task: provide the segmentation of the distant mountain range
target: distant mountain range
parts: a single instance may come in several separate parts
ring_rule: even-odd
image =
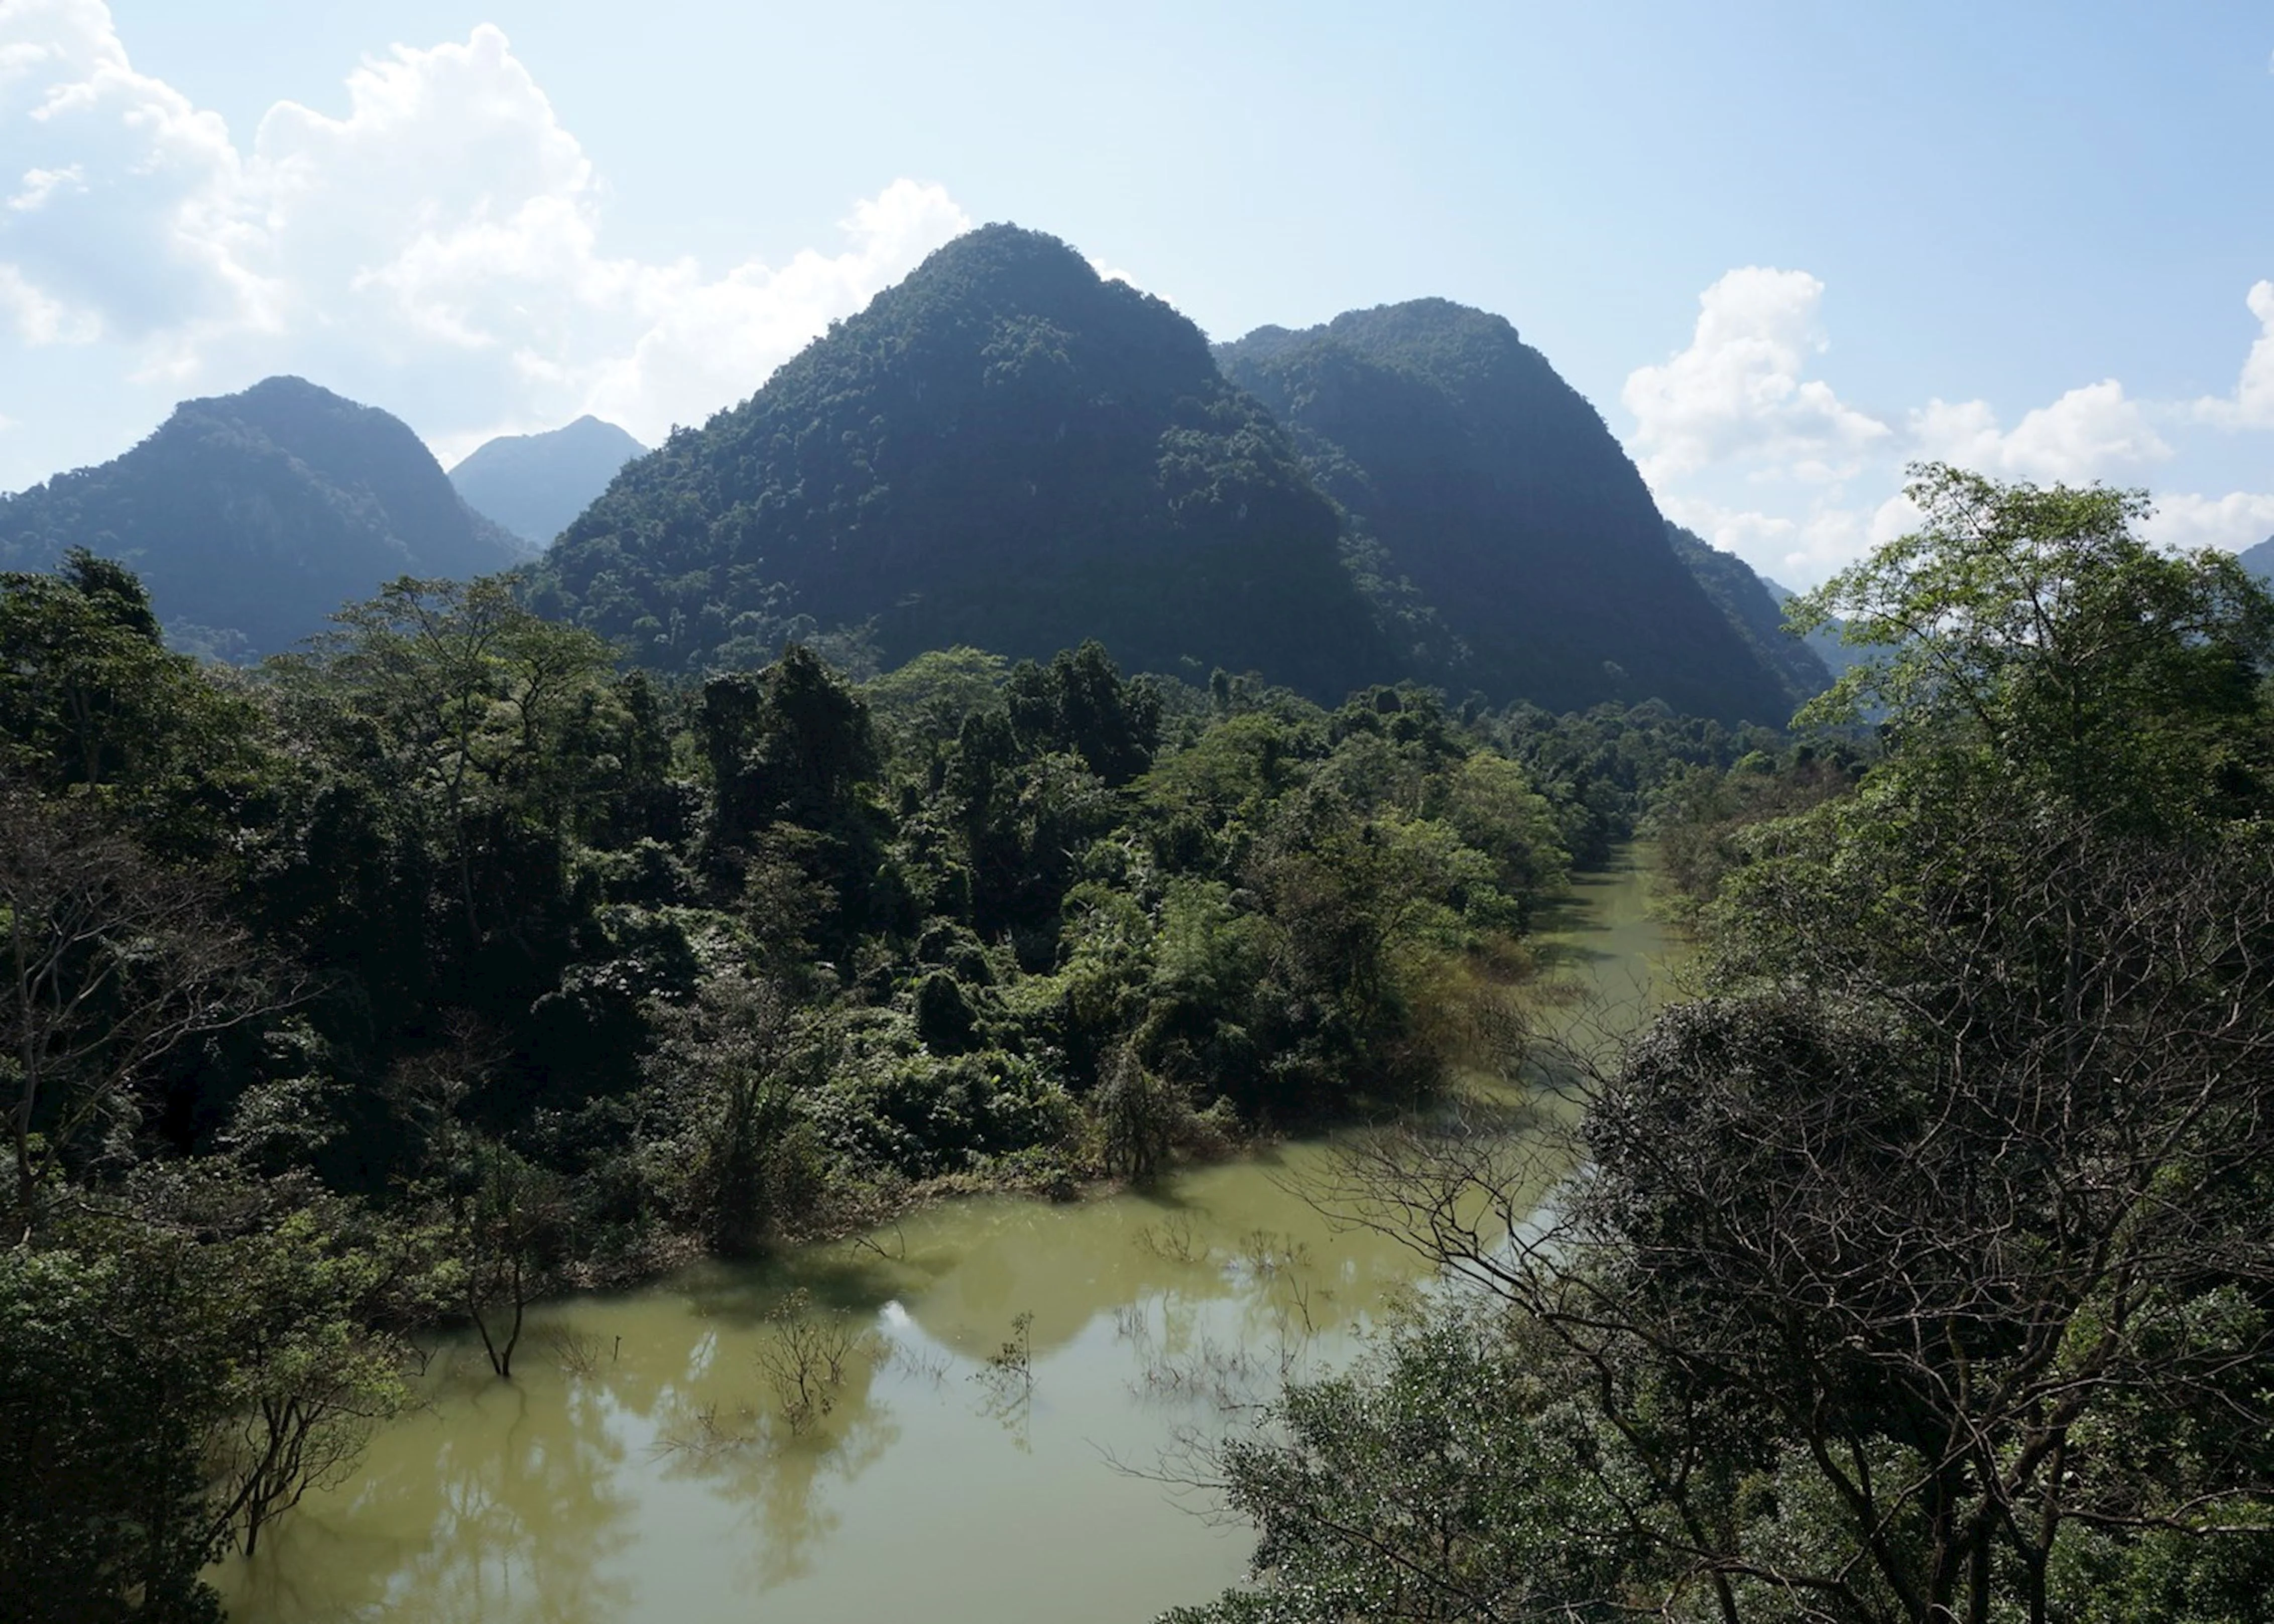
[[[2248,570],[2263,580],[2274,583],[2274,538],[2270,538],[2240,553],[2240,560]]]
[[[1638,474],[1593,409],[1503,319],[1435,298],[1349,313],[1303,333],[1268,327],[1217,349],[1168,304],[1098,274],[1057,238],[1000,224],[960,237],[784,365],[750,399],[646,453],[622,430],[588,417],[553,432],[493,440],[446,475],[405,425],[297,379],[272,379],[241,395],[186,402],[151,438],[115,461],[0,500],[0,568],[43,568],[79,544],[139,569],[176,643],[236,658],[273,652],[323,628],[331,612],[402,574],[463,578],[523,565],[531,605],[606,635],[638,663],[683,674],[765,663],[791,637],[888,664],[956,643],[1033,657],[1096,637],[1124,666],[1204,682],[1215,668],[1254,672],[1328,702],[1370,683],[1412,678],[1495,704],[1522,699],[1557,709],[1657,698],[1689,713],[1778,724],[1828,680],[1822,662],[1781,632],[1771,590],[1738,560],[1664,524]]]
[[[297,378],[277,377],[236,395],[185,402],[143,442],[109,463],[59,476],[0,502],[0,568],[46,569],[74,544],[124,561],[140,574],[173,642],[223,658],[244,658],[278,651],[324,628],[332,612],[403,574],[463,578],[505,569],[527,556],[512,535],[463,502],[423,441],[390,414],[350,402]]]
[[[1671,551],[1645,485],[1596,413],[1501,319],[1436,300],[1352,314],[1308,334],[1268,328],[1212,353],[1197,328],[1161,301],[1107,280],[1054,237],[994,225],[960,238],[785,366],[751,399],[634,463],[561,538],[537,572],[533,602],[627,643],[637,659],[679,671],[766,658],[784,635],[862,627],[887,662],[959,641],[1026,656],[1096,635],[1127,665],[1203,680],[1210,668],[1252,669],[1326,699],[1389,676],[1412,676],[1498,703],[1524,696],[1555,707],[1654,697],[1697,713],[1781,722],[1790,695]]]
[[[448,477],[469,506],[513,532],[535,550],[542,550],[599,495],[627,462],[648,449],[622,428],[586,415],[553,432],[492,439],[451,469]]]

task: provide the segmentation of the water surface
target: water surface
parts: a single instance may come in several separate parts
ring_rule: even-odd
[[[423,1386],[424,1407],[382,1430],[348,1480],[310,1497],[267,1534],[258,1560],[226,1562],[213,1575],[240,1624],[391,1619],[469,1624],[600,1624],[622,1620],[831,1624],[903,1619],[941,1624],[1142,1620],[1240,1579],[1252,1536],[1201,1516],[1206,1501],[1157,1480],[1184,1445],[1250,1416],[1287,1373],[1316,1372],[1348,1357],[1368,1321],[1420,1274],[1419,1258],[1384,1237],[1331,1223],[1306,1200],[1333,1150],[1299,1144],[1178,1176],[1158,1189],[1067,1206],[990,1198],[932,1207],[862,1240],[807,1249],[764,1267],[704,1267],[629,1295],[571,1298],[538,1312],[509,1383],[493,1379],[477,1346],[443,1342]],[[1590,1026],[1623,1026],[1645,1005],[1668,944],[1645,907],[1643,873],[1625,856],[1608,872],[1583,876],[1542,938],[1555,973],[1579,986]],[[795,1412],[798,1326],[812,1404]]]

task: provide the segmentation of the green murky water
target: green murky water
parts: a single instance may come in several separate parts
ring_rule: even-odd
[[[374,1619],[528,1624],[636,1620],[825,1624],[906,1619],[937,1624],[1137,1620],[1210,1595],[1241,1576],[1250,1536],[1197,1515],[1206,1506],[1116,1463],[1156,1472],[1185,1440],[1235,1423],[1291,1372],[1316,1372],[1346,1357],[1370,1316],[1417,1278],[1418,1260],[1392,1241],[1331,1226],[1299,1193],[1331,1153],[1298,1144],[1254,1159],[1188,1172],[1159,1191],[1064,1206],[980,1199],[930,1209],[864,1241],[813,1248],[764,1268],[703,1267],[625,1296],[565,1300],[538,1313],[509,1384],[494,1380],[477,1347],[445,1344],[426,1376],[424,1407],[377,1435],[352,1477],[310,1498],[267,1534],[256,1561],[231,1560],[214,1575],[239,1624]],[[1580,879],[1550,938],[1561,973],[1595,995],[1587,1020],[1616,1027],[1640,1011],[1667,945],[1631,863]],[[804,1348],[793,1346],[780,1307],[794,1290],[808,1294]],[[794,1417],[801,1373],[813,1402]]]

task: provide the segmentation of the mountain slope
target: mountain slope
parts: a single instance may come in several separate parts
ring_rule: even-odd
[[[1877,658],[1883,650],[1880,644],[1849,644],[1844,641],[1844,623],[1835,617],[1810,633],[1803,640],[1806,648],[1817,657],[1834,680],[1852,667]],[[1788,601],[1800,595],[1766,577],[1758,577],[1781,614]]]
[[[2254,575],[2262,580],[2274,583],[2274,538],[2270,538],[2243,551],[2239,556],[2240,562]]]
[[[471,508],[503,526],[537,549],[546,546],[599,495],[627,462],[647,449],[621,427],[586,415],[561,428],[535,434],[498,437],[486,442],[448,470],[450,482]]]
[[[1099,275],[1060,241],[997,224],[960,237],[779,369],[754,397],[631,464],[553,545],[538,573],[534,603],[629,643],[637,659],[674,670],[768,658],[783,635],[867,624],[887,662],[960,643],[1023,657],[1099,638],[1126,669],[1162,671],[1205,680],[1212,665],[1252,670],[1325,698],[1389,673],[1366,603],[1339,557],[1340,516],[1306,477],[1284,433],[1255,403],[1224,381],[1198,329],[1163,302]]]
[[[1290,429],[1314,474],[1388,553],[1388,569],[1406,578],[1467,648],[1470,658],[1446,680],[1499,699],[1520,696],[1555,709],[1656,697],[1685,712],[1776,722],[1789,710],[1780,680],[1761,665],[1668,546],[1662,521],[1639,475],[1593,409],[1503,319],[1436,298],[1346,313],[1304,333],[1268,327],[1216,352],[1229,377],[1260,397]]]
[[[74,544],[125,562],[139,573],[170,635],[193,645],[244,656],[272,653],[324,629],[333,611],[402,574],[464,578],[508,568],[523,556],[508,534],[464,505],[423,442],[398,419],[295,378],[277,377],[234,395],[185,401],[151,436],[110,463],[64,474],[0,502],[0,568],[46,569]]]
[[[1666,533],[1671,548],[1760,661],[1778,676],[1794,709],[1830,687],[1832,672],[1814,646],[1784,630],[1781,599],[1749,566],[1733,554],[1715,549],[1693,532],[1668,522]]]

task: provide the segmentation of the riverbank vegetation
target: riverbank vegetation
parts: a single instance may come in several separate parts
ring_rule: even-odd
[[[2136,538],[2142,499],[2111,491],[2007,485],[1930,466],[1911,490],[1923,526],[1817,592],[1802,609],[1888,651],[1813,707],[1819,719],[1883,715],[1878,760],[1761,759],[1688,777],[1660,810],[1665,850],[1704,932],[1704,996],[1668,1010],[1609,1063],[1560,1055],[1586,1107],[1576,1146],[1466,1139],[1449,1123],[1372,1142],[1335,1196],[1352,1216],[1406,1236],[1476,1288],[1389,1337],[1359,1371],[1289,1389],[1268,1426],[1220,1452],[1218,1488],[1259,1530],[1258,1587],[1175,1616],[1186,1621],[1669,1618],[1706,1620],[2252,1620],[2274,1610],[2274,604],[2225,556],[2162,554]],[[1540,1169],[1576,1154],[1584,1169],[1533,1213]]]
[[[1427,689],[1373,688],[1331,710],[1228,673],[1204,689],[1122,674],[1095,643],[1033,665],[958,648],[858,682],[796,646],[766,667],[676,686],[621,666],[606,644],[529,613],[505,583],[401,583],[343,614],[329,639],[246,673],[168,653],[137,580],[114,563],[75,553],[56,574],[0,576],[0,931],[5,934],[6,1249],[0,1252],[0,1479],[11,1591],[35,1619],[207,1617],[199,1570],[350,1467],[363,1438],[404,1403],[426,1327],[463,1326],[510,1380],[531,1300],[546,1293],[859,1226],[927,1192],[991,1185],[1066,1195],[1094,1178],[1142,1178],[1253,1132],[1403,1109],[1459,1072],[1502,1071],[1534,914],[1682,771],[1726,768],[1779,744],[1646,705],[1570,716],[1449,709]]]

